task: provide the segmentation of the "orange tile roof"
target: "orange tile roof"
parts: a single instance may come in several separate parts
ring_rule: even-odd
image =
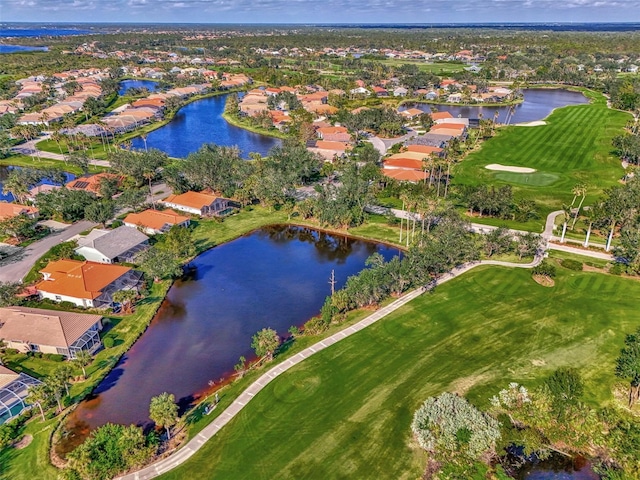
[[[393,167],[404,169],[417,170],[422,170],[423,164],[422,160],[413,159],[409,158],[394,158],[384,161],[384,168]]]
[[[40,273],[49,278],[37,284],[36,290],[76,298],[96,299],[101,294],[103,289],[117,279],[129,272],[131,268],[117,265],[105,264],[87,261],[67,260],[60,260],[49,263]]]
[[[103,178],[117,178],[120,182],[124,179],[113,174],[107,173],[99,173],[99,174],[84,176],[79,177],[67,183],[66,186],[68,189],[77,190],[83,190],[95,193],[97,194],[100,189],[100,183]]]
[[[407,148],[408,153],[409,152],[429,154],[434,153],[439,153],[443,151],[443,149],[438,147],[423,145],[411,145],[407,146]]]
[[[449,129],[461,130],[461,131],[465,130],[466,126],[464,124],[454,123],[439,123],[441,124],[436,124],[432,126],[430,130]]]
[[[327,134],[348,133],[348,132],[347,128],[339,126],[340,127],[323,127],[318,129],[318,132],[322,134],[323,135]]]
[[[38,213],[40,211],[35,207],[28,206],[12,203],[0,202],[0,220],[2,220],[15,217],[21,214],[28,215],[33,215]]]
[[[453,115],[449,112],[445,111],[443,112],[437,112],[431,113],[431,116],[434,121],[439,120],[447,119],[449,118],[453,118]]]
[[[124,219],[124,223],[150,228],[156,230],[160,230],[164,225],[169,224],[174,225],[182,223],[189,220],[189,217],[176,214],[173,210],[167,209],[161,211],[149,209],[139,213],[131,213]]]
[[[200,192],[189,191],[179,195],[171,195],[162,201],[165,203],[172,203],[192,208],[201,209],[205,206],[211,205],[218,197]]]
[[[331,150],[340,151],[344,151],[349,149],[352,147],[348,143],[333,141],[326,141],[320,140],[316,142],[316,148]]]
[[[382,173],[386,176],[393,179],[400,181],[406,181],[413,182],[424,181],[427,177],[427,173],[425,172],[414,170],[390,169],[383,169]]]

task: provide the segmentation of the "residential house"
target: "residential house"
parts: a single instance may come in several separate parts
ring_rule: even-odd
[[[361,95],[368,96],[370,93],[366,88],[362,87],[358,87],[354,89],[349,90],[352,95]]]
[[[444,112],[435,112],[431,113],[431,116],[435,124],[436,123],[442,123],[448,120],[453,118],[453,116],[450,112],[446,111],[442,111]]]
[[[18,373],[0,364],[0,425],[1,425],[16,417],[31,406],[25,401],[29,393],[29,388],[42,382],[24,373]]]
[[[409,109],[399,112],[400,115],[407,119],[411,120],[420,116],[426,112],[416,108],[409,108]]]
[[[347,128],[339,126],[340,127],[322,127],[317,129],[317,134],[320,139],[327,141],[338,142],[342,142],[347,143],[351,141],[351,136],[348,132]]]
[[[73,359],[79,351],[84,350],[92,353],[101,347],[99,332],[102,328],[102,315],[88,314],[24,307],[11,306],[0,309],[0,338],[7,343],[8,348],[13,348],[23,352],[36,352],[58,354]]]
[[[374,94],[379,97],[388,97],[389,95],[388,91],[387,90],[383,88],[378,86],[374,86],[372,89]]]
[[[0,202],[0,221],[15,217],[19,215],[23,215],[29,218],[34,219],[38,217],[39,212],[38,208],[19,204],[13,203]]]
[[[81,307],[107,308],[113,305],[113,293],[122,290],[137,290],[141,280],[142,274],[128,267],[103,264],[95,262],[71,260],[60,260],[49,263],[41,272],[44,279],[35,286],[40,297],[50,299],[58,302],[67,301]]]
[[[406,150],[407,152],[425,154],[427,155],[432,154],[439,154],[444,150],[441,148],[427,145],[411,144],[412,145],[407,145]]]
[[[99,195],[100,189],[100,182],[104,179],[117,179],[120,184],[123,178],[109,173],[98,173],[100,174],[89,175],[85,175],[72,180],[66,184],[66,188],[73,190],[82,190]]]
[[[200,192],[189,191],[182,194],[176,195],[171,195],[161,202],[166,206],[173,209],[190,213],[195,215],[204,216],[221,216],[229,213],[232,208],[232,200]]]
[[[168,232],[174,225],[185,227],[189,226],[190,222],[190,218],[182,215],[177,214],[172,210],[168,209],[161,211],[151,209],[138,213],[130,213],[124,220],[125,226],[138,228],[148,234],[160,234]]]
[[[312,146],[308,147],[308,150],[321,156],[327,161],[332,162],[339,158],[343,158],[351,148],[350,144],[342,142],[320,140],[315,142],[314,142]]]
[[[134,263],[137,255],[148,248],[149,244],[149,238],[135,227],[127,226],[122,226],[112,230],[95,229],[85,236],[80,236],[77,240],[78,246],[75,250],[76,254],[83,256],[86,260],[107,264],[121,262],[127,262]]]
[[[403,87],[398,87],[393,90],[393,95],[396,97],[405,97],[408,93],[408,89]]]

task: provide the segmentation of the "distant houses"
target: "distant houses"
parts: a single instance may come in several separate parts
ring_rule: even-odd
[[[75,249],[76,254],[83,256],[86,260],[108,264],[120,262],[135,262],[135,257],[141,252],[147,249],[149,245],[149,238],[143,233],[136,228],[128,226],[121,226],[112,230],[95,229],[85,236],[80,236],[77,241],[79,247]]]
[[[233,202],[229,199],[200,192],[189,191],[182,194],[175,195],[171,195],[160,202],[167,207],[177,210],[186,212],[195,215],[204,216],[221,216],[230,212],[233,207]]]
[[[100,174],[89,175],[85,175],[72,180],[66,184],[66,188],[70,190],[80,190],[92,193],[99,196],[100,190],[100,183],[105,179],[116,179],[120,184],[123,178],[110,173],[98,173]]]
[[[113,306],[113,293],[122,290],[137,290],[141,282],[142,273],[125,266],[103,264],[95,262],[71,260],[59,260],[50,263],[40,272],[43,276],[43,280],[34,286],[40,298],[48,299],[58,302],[68,301],[79,307],[107,308]]]
[[[102,315],[77,313],[25,307],[12,306],[0,309],[0,338],[6,343],[8,348],[12,348],[24,353],[37,352],[63,355],[71,359],[75,358],[79,351],[84,350],[92,353],[102,346],[99,333],[102,328]]]

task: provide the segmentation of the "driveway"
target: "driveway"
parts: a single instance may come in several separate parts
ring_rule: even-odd
[[[35,157],[39,159],[43,158],[64,161],[66,160],[63,154],[50,152],[39,150],[36,146],[36,144],[42,141],[50,139],[50,135],[44,135],[11,148],[11,151],[18,154]],[[110,163],[105,160],[95,160],[89,160],[89,164],[98,166],[109,167]]]
[[[0,262],[0,282],[21,281],[33,266],[38,259],[54,246],[68,240],[74,236],[97,225],[97,224],[87,221],[82,221],[68,227],[64,230],[55,232],[23,249],[23,251],[9,257]]]

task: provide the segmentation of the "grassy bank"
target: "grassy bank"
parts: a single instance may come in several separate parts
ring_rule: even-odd
[[[614,136],[621,133],[626,122],[630,118],[629,114],[607,108],[605,97],[599,93],[584,91],[592,103],[556,109],[546,120],[547,125],[532,127],[511,126],[499,129],[494,137],[486,141],[480,149],[468,155],[463,162],[453,168],[453,185],[511,185],[516,197],[534,199],[539,206],[539,218],[520,225],[520,228],[541,232],[546,217],[551,211],[560,209],[563,203],[570,203],[573,196],[571,190],[578,183],[588,184],[587,206],[602,194],[605,188],[616,185],[623,172],[619,159],[613,154],[611,142]],[[486,170],[485,166],[492,163],[533,168],[537,170],[534,174],[521,174]],[[504,223],[498,219],[486,220],[494,224]]]
[[[409,426],[413,412],[426,397],[445,391],[457,391],[481,407],[487,407],[489,397],[513,380],[534,388],[556,367],[570,365],[579,368],[586,380],[586,399],[590,405],[602,405],[612,400],[613,364],[625,334],[640,325],[640,315],[634,301],[640,294],[640,283],[607,275],[559,270],[554,289],[535,284],[528,271],[493,267],[482,267],[438,288],[433,294],[423,295],[385,319],[304,361],[269,384],[236,418],[181,467],[162,476],[166,479],[199,478],[419,478],[424,467],[425,455],[412,444]]]
[[[290,136],[274,128],[267,129],[263,128],[253,125],[247,120],[241,118],[226,111],[221,115],[228,123],[234,126],[250,131],[254,133],[263,135],[282,139],[286,139],[290,137]]]

